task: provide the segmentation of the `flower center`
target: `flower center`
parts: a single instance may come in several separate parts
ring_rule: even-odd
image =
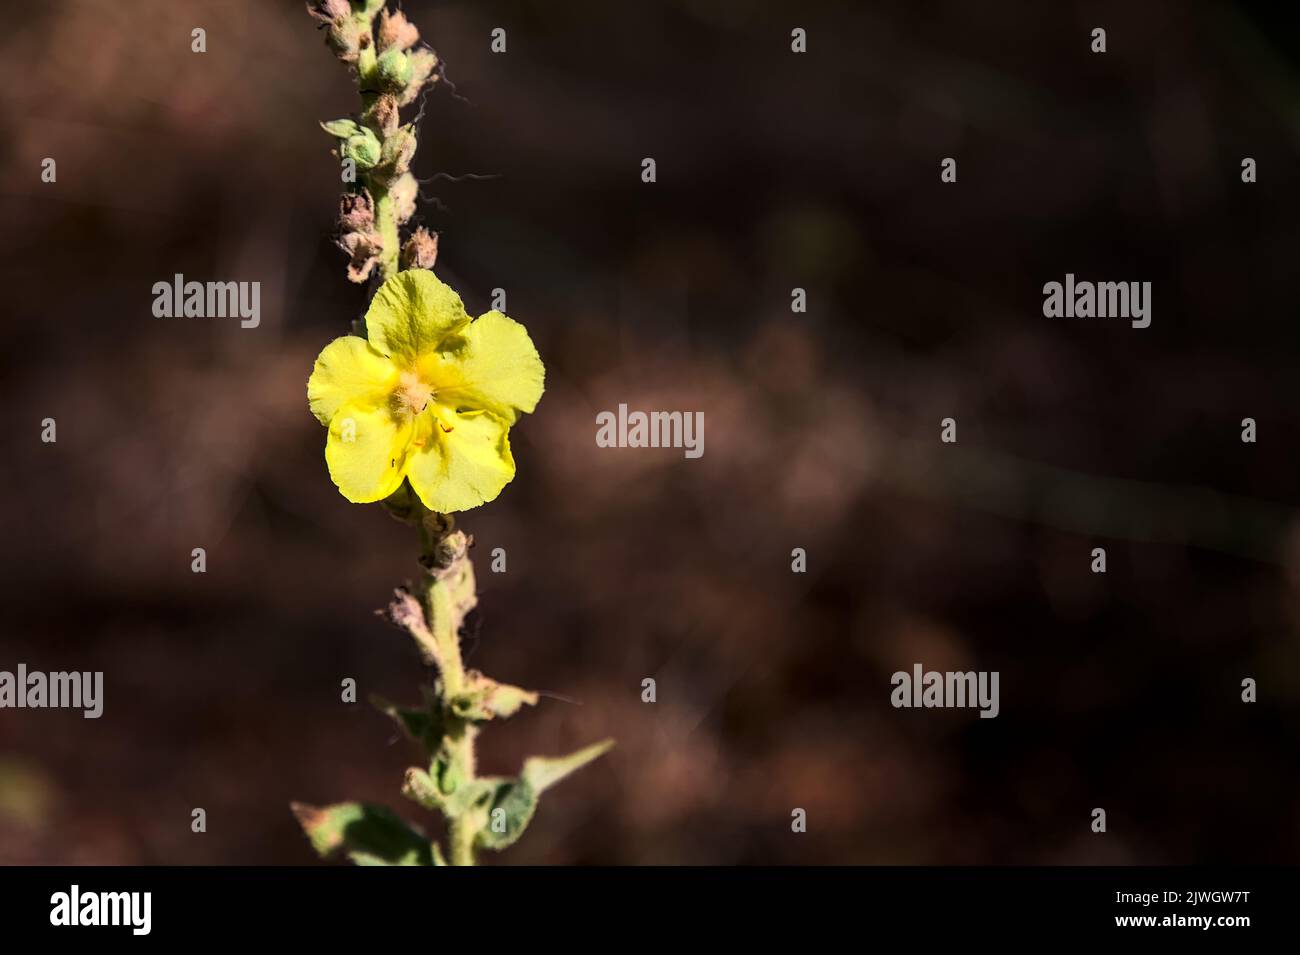
[[[408,415],[415,415],[424,411],[433,395],[433,388],[421,379],[418,374],[412,371],[406,371],[401,373],[394,395],[398,410]]]

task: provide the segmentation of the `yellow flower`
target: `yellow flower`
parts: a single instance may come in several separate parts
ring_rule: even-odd
[[[346,499],[360,504],[380,501],[397,491],[405,477],[427,508],[442,513],[465,510],[494,499],[515,474],[507,431],[521,412],[532,412],[543,392],[544,366],[524,326],[493,310],[471,321],[458,295],[427,270],[414,269],[388,277],[366,313],[367,339],[345,335],[328,344],[318,357],[307,388],[311,412],[329,428],[325,455],[331,477]]]

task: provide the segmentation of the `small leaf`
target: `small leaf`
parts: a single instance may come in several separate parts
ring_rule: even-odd
[[[371,804],[343,803],[322,807],[293,803],[291,808],[315,849],[324,858],[341,849],[356,865],[434,865],[434,857],[430,842],[386,807]]]
[[[497,682],[476,671],[470,671],[466,676],[466,687],[464,692],[451,701],[452,712],[463,719],[478,721],[509,717],[525,705],[537,705],[538,693],[518,687]]]
[[[487,814],[487,822],[475,838],[480,847],[499,851],[511,845],[521,837],[536,809],[538,795],[525,779],[499,781]],[[504,822],[504,831],[495,831],[494,826]]]
[[[431,751],[437,748],[441,734],[440,720],[431,706],[427,703],[423,708],[395,704],[378,695],[372,695],[369,700],[374,707],[394,720],[407,738],[424,746],[426,750]]]
[[[616,744],[612,738],[589,746],[563,757],[530,757],[525,761],[521,775],[539,795],[546,790],[610,750]]]
[[[359,133],[361,128],[356,122],[350,119],[341,119],[328,122],[324,122],[320,124],[323,130],[339,139],[347,139]]]

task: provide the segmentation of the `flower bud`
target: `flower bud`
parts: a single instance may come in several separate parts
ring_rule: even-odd
[[[417,28],[411,24],[400,10],[390,13],[386,8],[380,15],[378,34],[378,47],[381,52],[393,48],[406,51],[419,41],[419,33]]]
[[[383,155],[384,147],[371,129],[362,127],[356,134],[350,136],[342,143],[342,156],[354,161],[358,169],[370,169],[379,163]]]
[[[401,264],[404,269],[418,268],[423,269],[432,269],[436,261],[438,248],[438,235],[420,227],[412,233],[403,247],[401,254]]]
[[[410,70],[409,79],[400,95],[399,105],[404,106],[414,102],[418,97],[423,87],[437,80],[434,72],[438,64],[437,56],[429,49],[420,49],[410,53],[408,58]]]
[[[342,232],[368,232],[373,230],[374,222],[373,200],[369,192],[363,189],[359,192],[342,194],[340,205],[339,224]]]
[[[376,65],[377,86],[384,91],[398,92],[404,90],[411,80],[413,67],[411,57],[398,48],[390,48],[379,56]]]

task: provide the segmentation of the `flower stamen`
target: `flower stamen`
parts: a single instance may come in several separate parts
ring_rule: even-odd
[[[433,388],[412,371],[403,371],[399,377],[398,385],[393,395],[399,411],[407,415],[417,415],[424,411],[433,395]]]

